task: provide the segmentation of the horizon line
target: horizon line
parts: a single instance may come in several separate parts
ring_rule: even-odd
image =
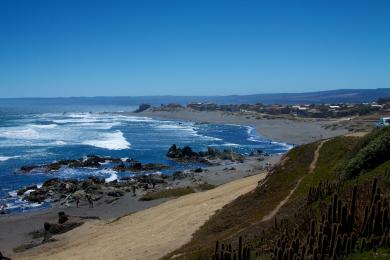
[[[264,93],[242,94],[237,94],[215,95],[174,95],[170,94],[164,95],[140,95],[130,96],[126,95],[120,96],[103,96],[105,95],[99,96],[64,96],[42,97],[37,96],[25,97],[0,97],[0,99],[60,99],[83,98],[134,98],[157,97],[188,97],[222,97],[245,96],[268,95],[294,94],[305,94],[318,93],[336,91],[354,91],[377,90],[390,90],[390,87],[386,88],[347,88],[333,89],[313,91],[291,92],[270,92]]]

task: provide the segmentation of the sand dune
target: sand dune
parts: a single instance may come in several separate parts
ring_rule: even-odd
[[[189,241],[192,235],[214,212],[239,196],[253,190],[257,185],[259,181],[265,178],[266,172],[261,174],[234,181],[205,192],[190,194],[164,203],[158,206],[132,214],[110,223],[105,223],[100,221],[90,222],[72,231],[57,237],[58,241],[49,243],[15,256],[16,259],[116,259],[158,259]]]

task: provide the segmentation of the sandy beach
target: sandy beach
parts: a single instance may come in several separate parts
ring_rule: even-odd
[[[118,198],[109,203],[100,202],[95,204],[93,208],[89,208],[87,201],[81,201],[79,208],[72,204],[68,205],[55,205],[51,208],[38,211],[0,216],[0,241],[2,252],[8,255],[13,254],[13,249],[23,246],[41,242],[42,238],[33,238],[32,233],[43,229],[44,222],[56,223],[58,219],[58,212],[63,211],[74,219],[87,223],[97,219],[104,223],[109,222],[119,217],[154,207],[174,198],[165,198],[148,201],[139,201],[140,197],[146,192],[139,190],[134,198],[131,193],[127,193],[122,197]],[[191,187],[199,183],[206,183],[217,186],[257,174],[265,169],[268,162],[271,166],[279,161],[280,155],[267,156],[264,160],[259,161],[257,157],[248,157],[243,163],[235,162],[222,162],[218,165],[211,166],[204,168],[202,172],[186,171],[186,177],[178,180],[170,181],[165,186],[155,188],[158,190],[168,188]]]
[[[254,189],[260,180],[265,178],[266,172],[260,174],[234,181],[208,191],[187,195],[164,203],[155,207],[135,213],[108,224],[100,221],[93,221],[65,234],[58,236],[58,241],[46,244],[19,255],[15,255],[15,259],[158,259],[191,239],[191,235],[217,210],[237,197]]]
[[[79,209],[74,206],[66,207],[56,207],[37,212],[23,214],[0,216],[0,241],[3,251],[8,255],[14,254],[13,249],[21,245],[31,244],[40,240],[31,237],[31,232],[42,230],[43,222],[56,222],[58,211],[63,211],[74,218],[82,219],[85,223],[80,227],[61,235],[55,236],[58,241],[42,245],[21,254],[14,255],[15,259],[21,258],[26,259],[56,258],[61,259],[80,259],[77,254],[83,254],[83,259],[102,258],[110,256],[116,251],[116,258],[131,259],[155,259],[168,253],[186,242],[191,238],[191,234],[213,214],[218,209],[238,196],[254,188],[258,180],[265,177],[264,169],[267,164],[275,164],[280,160],[280,155],[267,156],[262,162],[255,157],[246,159],[244,163],[231,162],[205,168],[202,172],[191,172],[191,177],[170,183],[169,187],[184,187],[203,182],[219,186],[209,191],[200,192],[171,200],[166,198],[150,201],[138,201],[139,197],[132,197],[129,193],[111,203],[98,205],[91,209],[84,202]],[[164,111],[146,112],[131,115],[146,116],[161,119],[192,121],[202,123],[235,124],[250,126],[254,127],[258,134],[275,141],[286,142],[292,144],[300,144],[347,133],[345,129],[330,130],[324,127],[333,122],[325,121],[305,121],[282,119],[257,119],[253,117],[219,112],[201,112],[185,110],[187,111]],[[105,248],[110,245],[109,249],[97,251],[101,242],[105,244]],[[173,210],[177,211],[174,222],[169,220]],[[112,223],[115,218],[132,214]],[[127,226],[127,231],[121,232],[123,226]],[[154,227],[149,231],[145,232],[146,227]],[[130,238],[136,234],[135,239]],[[164,215],[167,220],[163,221]]]
[[[149,110],[132,115],[146,116],[154,118],[163,119],[184,120],[202,123],[231,124],[244,125],[254,127],[259,135],[274,141],[285,142],[298,145],[349,133],[346,129],[342,127],[333,128],[328,126],[340,122],[340,119],[336,120],[330,120],[308,119],[303,120],[283,119],[276,118],[272,119],[260,118],[250,114],[242,114],[214,111],[197,111],[186,108],[184,109],[180,109],[168,111],[153,111]]]

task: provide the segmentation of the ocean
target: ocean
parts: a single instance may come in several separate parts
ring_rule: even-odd
[[[9,212],[22,212],[50,207],[50,201],[41,204],[31,203],[22,200],[16,193],[18,189],[24,186],[35,184],[39,185],[49,178],[77,178],[82,179],[91,176],[96,176],[110,181],[131,175],[133,173],[118,173],[107,167],[80,169],[73,169],[65,168],[53,173],[42,172],[26,173],[16,172],[21,166],[44,164],[63,159],[78,159],[90,154],[120,158],[132,158],[144,163],[161,163],[170,165],[171,169],[162,172],[168,174],[176,171],[194,167],[194,165],[176,163],[166,158],[165,154],[172,144],[180,146],[188,145],[197,151],[206,150],[208,146],[220,149],[230,149],[245,154],[260,149],[268,154],[283,153],[290,149],[292,145],[268,140],[258,135],[253,127],[236,125],[204,124],[184,121],[160,120],[144,117],[129,116],[119,112],[132,111],[136,109],[136,105],[122,105],[118,106],[103,104],[56,104],[52,102],[38,102],[28,103],[7,101],[0,105],[0,204],[6,204]]]

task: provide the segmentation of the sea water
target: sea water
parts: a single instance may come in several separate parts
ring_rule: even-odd
[[[24,173],[16,172],[21,166],[45,164],[63,159],[77,159],[91,154],[125,159],[132,158],[143,163],[161,163],[170,165],[171,169],[163,172],[169,174],[177,170],[182,170],[194,167],[194,165],[176,163],[166,158],[166,152],[173,143],[179,146],[188,145],[196,151],[205,150],[209,147],[220,149],[229,149],[246,154],[259,149],[269,154],[284,153],[293,146],[288,144],[270,141],[258,135],[252,126],[206,124],[183,121],[159,120],[146,117],[129,115],[125,113],[117,113],[118,110],[131,111],[136,107],[79,107],[59,106],[26,108],[14,107],[1,110],[0,104],[0,203],[6,204],[9,212],[18,212],[47,207],[51,203],[34,204],[26,202],[16,195],[16,190],[24,186],[34,184],[40,185],[49,178],[75,178],[82,179],[92,175],[112,181],[132,173],[118,173],[108,167],[77,169],[64,168],[56,172],[42,172]]]

